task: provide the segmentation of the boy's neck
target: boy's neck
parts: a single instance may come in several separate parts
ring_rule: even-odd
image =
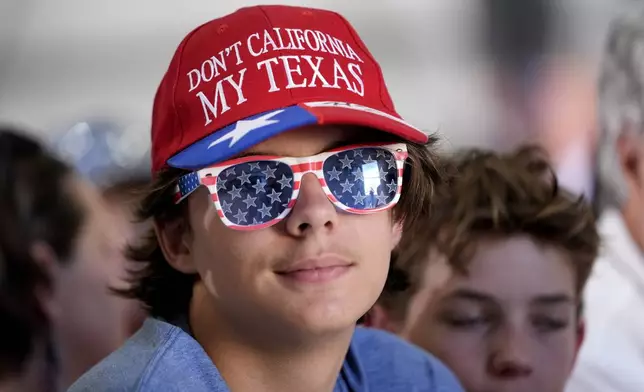
[[[200,300],[193,297],[189,319],[190,326],[193,336],[202,346],[215,365],[230,389],[234,391],[284,391],[329,392],[333,390],[347,353],[354,330],[353,326],[347,330],[320,336],[304,336],[283,331],[277,331],[266,323],[244,330],[243,326],[224,322],[221,317],[216,317],[215,312],[208,300],[204,298]]]

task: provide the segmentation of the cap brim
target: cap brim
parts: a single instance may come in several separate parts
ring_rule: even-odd
[[[196,170],[229,159],[274,136],[287,131],[310,125],[336,125],[340,124],[349,125],[366,126],[398,136],[407,141],[419,143],[425,143],[428,139],[428,135],[397,117],[379,110],[355,104],[340,102],[311,102],[264,112],[236,122],[201,139],[175,155],[168,160],[167,164],[172,167],[190,170]]]

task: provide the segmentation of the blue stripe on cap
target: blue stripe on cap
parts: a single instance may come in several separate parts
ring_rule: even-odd
[[[169,166],[183,169],[196,170],[230,158],[269,138],[286,131],[318,123],[317,117],[305,109],[296,105],[288,107],[264,112],[239,121],[213,133],[198,141],[172,157],[167,162]]]

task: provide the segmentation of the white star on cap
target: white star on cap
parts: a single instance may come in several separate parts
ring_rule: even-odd
[[[209,144],[208,149],[226,140],[230,140],[229,147],[231,147],[253,130],[264,127],[268,125],[274,124],[280,121],[271,118],[283,112],[285,110],[280,109],[250,120],[241,120],[236,123],[234,129]]]

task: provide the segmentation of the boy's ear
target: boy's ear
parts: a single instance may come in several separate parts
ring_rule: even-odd
[[[191,232],[187,226],[187,222],[183,219],[177,219],[170,222],[154,222],[154,229],[161,249],[168,263],[175,269],[186,274],[191,274],[196,273],[196,267],[193,262],[190,245],[191,241]]]
[[[62,264],[49,244],[41,241],[37,241],[30,247],[30,253],[35,262],[47,277],[50,283],[47,287],[41,286],[35,288],[36,294],[44,311],[49,319],[54,320],[59,319],[62,313],[59,300],[56,295],[56,285],[62,272],[61,266]]]

